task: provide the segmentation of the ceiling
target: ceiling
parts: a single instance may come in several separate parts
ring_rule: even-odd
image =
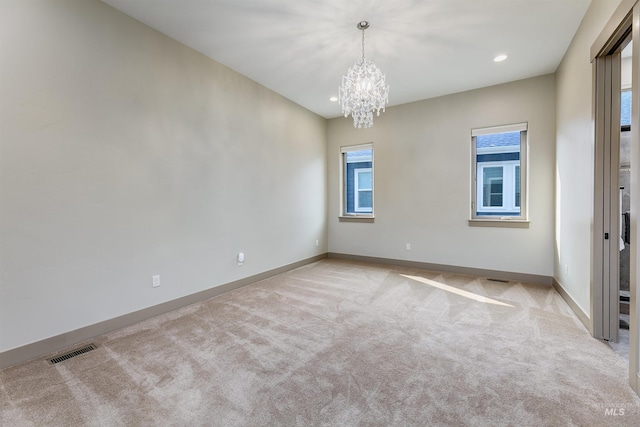
[[[361,34],[355,25],[362,20],[368,20],[371,26],[365,33],[365,56],[382,70],[390,87],[389,105],[396,105],[555,72],[589,5],[590,0],[202,0],[101,0],[178,41],[208,56],[325,118],[340,117],[340,105],[328,99],[337,95],[342,76],[361,56]],[[492,58],[501,53],[509,54],[507,61],[495,63]]]

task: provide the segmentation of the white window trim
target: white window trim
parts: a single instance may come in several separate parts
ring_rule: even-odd
[[[369,188],[361,188],[359,182],[359,174],[368,172],[372,173],[372,168],[358,168],[354,170],[354,208],[355,212],[360,212],[371,213],[373,207],[360,207],[360,191],[371,191],[373,195],[373,187]]]
[[[526,123],[521,123],[508,125],[504,125],[484,128],[474,129],[471,131],[472,137],[484,135],[494,134],[501,133],[507,133],[519,131],[520,132],[528,130],[528,123],[524,122]]]
[[[528,227],[529,220],[528,213],[528,156],[529,149],[528,138],[528,122],[515,124],[475,129],[472,129],[471,134],[472,151],[471,162],[472,173],[470,213],[469,226]],[[476,215],[481,210],[476,210],[478,192],[477,188],[478,172],[476,136],[498,133],[514,132],[520,131],[520,212],[519,216],[510,215],[506,216],[492,216]],[[489,162],[483,162],[480,164],[485,164]]]
[[[339,217],[341,221],[357,221],[372,222],[374,218],[375,206],[375,173],[373,172],[375,168],[373,144],[372,142],[358,145],[340,147],[340,160],[341,164],[340,173],[340,210]],[[371,159],[367,159],[366,161],[371,161],[372,165],[371,169],[372,171],[372,205],[371,212],[356,213],[347,213],[346,210],[347,207],[346,198],[347,191],[346,190],[347,183],[345,179],[345,175],[347,168],[347,162],[345,153],[356,151],[364,150],[367,149],[371,149],[372,151]]]

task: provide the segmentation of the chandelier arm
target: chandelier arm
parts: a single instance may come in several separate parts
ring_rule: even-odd
[[[365,34],[365,30],[363,27],[362,32],[362,62],[366,61],[365,60]]]

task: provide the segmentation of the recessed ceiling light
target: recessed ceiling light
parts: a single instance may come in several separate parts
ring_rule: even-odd
[[[494,62],[501,62],[507,59],[509,57],[505,54],[500,54],[494,58]]]
[[[329,100],[333,102],[337,102],[338,98],[335,96],[331,96]]]

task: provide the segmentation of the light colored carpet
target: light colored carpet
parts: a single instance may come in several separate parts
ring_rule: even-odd
[[[608,343],[610,347],[628,363],[629,357],[629,348],[630,344],[629,329],[619,328],[619,339],[617,343],[611,342]],[[627,324],[629,319],[629,315],[626,315]],[[623,315],[619,316],[622,318]]]
[[[549,285],[500,283],[464,276],[334,260],[324,260],[95,339],[99,349],[52,366],[41,359],[0,371],[0,426],[146,425],[282,426],[341,425],[564,426],[640,425],[640,400],[626,383],[628,365],[609,346],[591,338],[561,298]]]

